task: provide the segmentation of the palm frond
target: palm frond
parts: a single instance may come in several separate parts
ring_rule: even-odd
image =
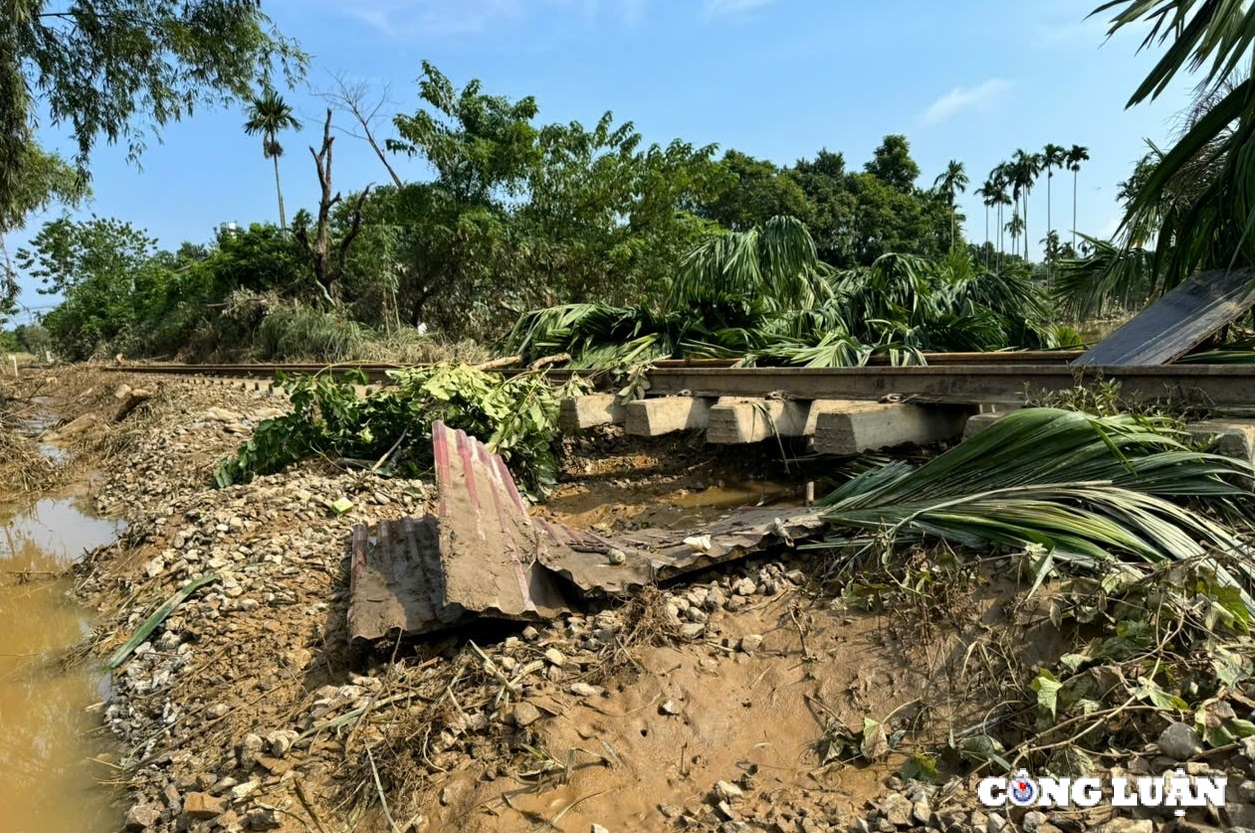
[[[1061,557],[1093,562],[1129,557],[1152,563],[1205,556],[1217,552],[1236,557],[1246,580],[1255,576],[1255,553],[1245,539],[1219,517],[1248,511],[1253,497],[1248,488],[1255,471],[1249,464],[1191,449],[1170,421],[1126,416],[1098,417],[1057,409],[1028,409],[1004,417],[982,433],[914,471],[902,465],[865,472],[825,500],[824,516],[832,525],[869,531],[899,541],[939,539],[970,547],[1039,545]],[[1207,515],[1185,501],[1215,510]]]

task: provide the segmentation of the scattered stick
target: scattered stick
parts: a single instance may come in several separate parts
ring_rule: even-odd
[[[504,357],[484,362],[475,366],[477,370],[487,371],[514,366],[522,362],[522,356],[512,356]]]
[[[366,752],[371,768],[378,795],[385,817],[388,821],[390,830],[397,831],[397,825],[390,812],[385,795],[381,780],[370,748],[366,746]]]
[[[564,352],[540,358],[530,365],[531,371],[537,371],[549,365],[572,361],[572,355]]]

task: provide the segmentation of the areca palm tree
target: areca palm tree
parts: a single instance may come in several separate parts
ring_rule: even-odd
[[[1066,152],[1065,163],[1068,169],[1074,174],[1073,201],[1072,243],[1074,251],[1076,247],[1077,223],[1077,190],[1079,171],[1083,162],[1089,161],[1090,157],[1087,148],[1079,145],[1074,145]]]
[[[774,216],[760,227],[743,232],[729,232],[712,238],[693,249],[682,260],[672,285],[669,306],[673,309],[685,309],[714,295],[758,299],[768,310],[811,309],[831,295],[827,279],[832,269],[819,259],[813,239],[802,220],[789,216]]]
[[[1043,159],[1040,154],[1028,153],[1021,149],[1014,153],[1011,165],[1011,180],[1016,198],[1022,200],[1023,209],[1022,218],[1025,245],[1024,250],[1025,260],[1029,260],[1028,213],[1028,206],[1032,188],[1037,178],[1042,171]]]
[[[965,192],[970,181],[963,164],[957,160],[950,160],[945,171],[936,178],[934,186],[945,198],[951,213],[951,248],[954,249],[956,238],[956,194]]]
[[[1026,232],[1026,225],[1017,208],[1010,222],[1007,223],[1007,229],[1011,235],[1013,243],[1013,249],[1018,249],[1016,242],[1020,236]]]
[[[262,136],[264,157],[273,160],[281,229],[286,229],[286,219],[283,198],[280,183],[278,160],[284,153],[284,149],[277,139],[279,132],[289,129],[300,130],[301,126],[292,109],[273,89],[267,88],[258,96],[252,98],[246,111],[247,119],[244,125],[245,135],[258,135]]]
[[[988,269],[988,257],[987,255],[990,243],[990,209],[995,203],[994,195],[997,190],[991,177],[980,187],[975,190],[974,194],[981,198],[983,204],[985,209],[985,250],[986,256],[984,264]]]
[[[1002,256],[1004,252],[1005,232],[1003,208],[1012,204],[1012,198],[1008,191],[1011,180],[1011,169],[1009,163],[1001,163],[991,171],[987,185],[991,190],[989,197],[992,204],[997,208],[997,227],[999,231],[998,251],[999,255],[998,270],[1002,269]]]
[[[1056,167],[1062,169],[1066,160],[1067,149],[1062,146],[1051,143],[1047,143],[1041,155],[1043,167],[1047,175],[1048,197],[1048,218],[1047,241],[1054,232],[1052,210],[1052,188],[1053,172]],[[1049,285],[1051,274],[1051,258],[1047,256],[1047,284]]]

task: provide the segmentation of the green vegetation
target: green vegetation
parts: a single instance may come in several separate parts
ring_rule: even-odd
[[[1185,2],[1105,2],[1097,13],[1113,13],[1112,33],[1142,20],[1154,24],[1143,45],[1165,44],[1169,49],[1130,103],[1155,97],[1187,61],[1207,66],[1207,86],[1177,147],[1148,154],[1122,187],[1128,215],[1121,240],[1099,241],[1076,230],[1077,182],[1089,149],[1060,142],[1014,152],[974,190],[985,206],[985,240],[968,243],[957,198],[972,184],[964,163],[953,159],[924,186],[906,136],[888,134],[861,168],[826,148],[789,166],[679,140],[647,146],[632,124],[605,113],[592,125],[543,122],[536,98],[491,95],[477,79],[460,86],[424,62],[416,110],[376,121],[368,87],[340,84],[330,96],[377,156],[389,184],[340,192],[331,183],[332,114],[329,110],[321,150],[313,147],[322,198],[288,222],[278,172],[281,133],[301,126],[272,82],[275,69],[300,70],[304,57],[254,10],[227,23],[199,6],[148,5],[139,17],[171,27],[194,45],[215,37],[214,47],[199,50],[136,30],[126,1],[116,0],[105,15],[119,42],[173,57],[162,73],[130,82],[167,106],[152,113],[98,91],[60,89],[71,79],[38,79],[66,94],[66,119],[82,108],[80,170],[26,142],[25,161],[7,180],[0,238],[38,207],[82,198],[82,165],[95,135],[126,137],[138,153],[144,132],[214,95],[244,103],[246,132],[261,137],[263,155],[274,164],[279,226],[257,224],[167,252],[121,219],[52,220],[16,258],[17,266],[65,301],[42,321],[58,354],[70,360],[102,355],[202,358],[328,359],[439,356],[437,344],[471,340],[532,358],[569,351],[582,366],[673,357],[734,357],[750,364],[851,365],[881,354],[898,363],[919,362],[924,351],[1071,346],[1078,338],[1058,322],[1133,309],[1199,267],[1245,263],[1249,226],[1243,184],[1249,83],[1236,67],[1250,36],[1250,13],[1211,7],[1194,20]],[[1055,227],[1053,176],[1072,173],[1072,235]],[[421,159],[432,173],[425,181],[408,181],[397,173],[397,158]],[[108,60],[58,27],[63,53]],[[1030,199],[1044,178],[1046,230],[1035,230]],[[211,69],[229,67],[260,81],[251,86],[216,81]],[[17,28],[50,26],[42,17],[19,18]],[[1046,254],[1040,265],[1029,262],[1038,236]],[[87,14],[73,2],[65,20]],[[12,274],[5,299],[12,312]]]
[[[1250,514],[1252,497],[1250,486],[1255,473],[1249,464],[1191,449],[1171,419],[1120,415],[1097,417],[1073,411],[1034,407],[1005,416],[977,436],[915,470],[901,461],[859,475],[827,498],[825,516],[830,523],[885,536],[890,543],[940,538],[956,545],[979,548],[991,546],[1038,547],[1057,561],[1073,561],[1093,569],[1119,554],[1149,563],[1197,560],[1214,551],[1238,556],[1243,585],[1255,576],[1250,550],[1237,531],[1223,521]],[[1217,564],[1210,565],[1221,581],[1233,587],[1242,586]],[[1255,612],[1255,601],[1243,595],[1244,602]]]
[[[606,113],[592,126],[540,122],[537,101],[487,94],[478,80],[459,88],[431,64],[424,64],[418,110],[394,116],[389,137],[367,116],[366,89],[342,86],[333,97],[375,151],[391,183],[341,195],[331,183],[331,112],[315,159],[322,197],[317,206],[296,212],[289,231],[276,167],[279,224],[222,232],[210,245],[185,244],[174,253],[159,251],[145,233],[117,219],[52,220],[17,257],[19,267],[65,301],[44,321],[59,355],[68,359],[117,354],[193,359],[294,358],[337,360],[383,355],[389,345],[427,345],[396,357],[435,353],[432,344],[470,339],[536,357],[552,348],[571,350],[582,364],[675,356],[738,356],[752,362],[858,364],[879,350],[899,361],[918,361],[922,350],[1055,346],[1072,340],[1053,326],[1055,315],[1035,268],[1015,253],[967,247],[957,197],[969,184],[963,164],[953,160],[927,189],[905,136],[889,135],[860,170],[848,170],[842,154],[824,150],[789,167],[681,141],[646,146],[632,125]],[[245,131],[262,138],[263,154],[277,164],[281,132],[300,125],[273,87],[247,98]],[[434,174],[428,181],[404,181],[392,163],[398,156],[422,159]],[[1014,196],[1026,200],[1032,177],[1025,168]]]
[[[556,482],[557,464],[552,445],[556,430],[559,395],[541,374],[531,373],[504,377],[459,364],[442,364],[422,369],[392,373],[395,384],[363,397],[355,387],[368,381],[357,372],[285,379],[293,413],[262,422],[234,456],[221,462],[214,476],[219,487],[244,482],[256,475],[275,473],[302,459],[320,456],[352,463],[382,474],[415,475],[431,467],[431,425],[438,420],[477,437],[509,463],[521,490],[540,496]]]
[[[837,270],[817,260],[813,243],[799,221],[776,217],[761,229],[723,235],[695,250],[681,264],[669,299],[663,307],[616,308],[605,304],[571,304],[524,314],[505,340],[506,349],[530,359],[557,352],[571,352],[577,366],[626,365],[667,357],[741,359],[744,364],[792,364],[820,367],[863,365],[878,352],[896,364],[922,363],[924,351],[995,350],[1013,346],[1041,348],[1071,345],[1078,339],[1069,329],[1050,325],[1050,308],[1045,295],[1022,266],[999,273],[982,267],[970,255],[956,250],[939,262],[906,255],[884,255],[869,267]]]
[[[1248,65],[1255,38],[1255,11],[1240,3],[1195,3],[1190,0],[1111,0],[1102,4],[1093,14],[1110,15],[1111,36],[1131,27],[1145,29],[1140,48],[1165,47],[1162,55],[1128,101],[1129,107],[1157,98],[1180,73],[1199,71],[1196,100],[1174,145],[1164,151],[1154,145],[1121,188],[1126,213],[1117,239],[1100,249],[1093,260],[1063,264],[1074,273],[1063,290],[1074,310],[1098,311],[1112,296],[1124,302],[1153,296],[1173,288],[1201,269],[1250,267],[1255,261],[1255,210],[1250,191],[1255,144],[1255,92]]]
[[[78,145],[77,168],[86,177],[90,155],[99,139],[125,143],[136,158],[157,130],[192,113],[198,106],[247,98],[255,79],[283,69],[291,76],[302,71],[305,58],[293,44],[278,34],[253,0],[69,0],[50,9],[42,0],[12,0],[0,16],[0,207],[12,204],[14,194],[32,180],[31,166],[40,164],[35,128],[40,106],[47,107],[54,123],[67,123]]]

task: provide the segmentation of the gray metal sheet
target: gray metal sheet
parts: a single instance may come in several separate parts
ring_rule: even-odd
[[[1230,271],[1216,270],[1199,273],[1163,296],[1074,362],[1078,366],[1106,367],[1163,365],[1180,358],[1228,323],[1232,322],[1255,304],[1251,271],[1244,269]]]

